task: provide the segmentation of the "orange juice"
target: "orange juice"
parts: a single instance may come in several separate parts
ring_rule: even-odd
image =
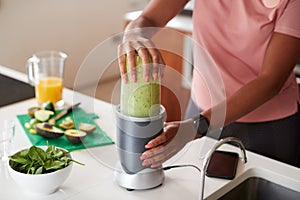
[[[62,99],[63,82],[61,78],[55,77],[46,77],[48,78],[41,79],[38,84],[35,85],[35,91],[36,97],[39,103],[43,103],[49,101],[50,101],[53,103],[55,103]]]

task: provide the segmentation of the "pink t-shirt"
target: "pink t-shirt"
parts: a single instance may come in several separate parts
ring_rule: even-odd
[[[199,107],[205,110],[220,102],[235,92],[244,85],[257,77],[262,65],[265,52],[269,41],[273,32],[278,32],[300,38],[300,0],[196,0],[194,5],[193,26],[193,37],[195,42],[194,53],[194,72],[192,86],[193,99]],[[297,110],[297,104],[299,97],[295,75],[292,73],[278,95],[277,95],[250,113],[239,119],[240,122],[259,122],[279,119],[294,114]]]

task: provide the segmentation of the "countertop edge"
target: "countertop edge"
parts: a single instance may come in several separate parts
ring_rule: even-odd
[[[28,83],[27,75],[21,72],[11,69],[8,67],[7,67],[0,65],[0,74],[2,74],[6,76],[10,77],[23,82]]]

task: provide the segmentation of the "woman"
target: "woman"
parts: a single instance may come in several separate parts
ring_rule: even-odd
[[[234,136],[242,140],[247,149],[295,166],[299,166],[300,148],[300,124],[299,97],[297,85],[293,70],[300,56],[300,0],[242,0],[238,1],[220,0],[195,0],[193,16],[193,39],[205,49],[216,63],[220,72],[224,85],[225,92],[227,97],[224,101],[214,105],[207,100],[208,95],[199,71],[194,70],[192,86],[192,98],[189,106],[190,110],[197,110],[197,115],[184,121],[166,123],[163,133],[145,146],[148,150],[143,153],[141,157],[145,166],[157,167],[176,153],[189,141],[193,139],[196,132],[194,126],[199,124],[197,132],[204,136],[208,130],[216,130],[223,127],[221,137]],[[164,27],[168,21],[181,12],[188,0],[152,0],[139,17],[128,25],[125,32],[124,43],[119,47],[120,55],[119,62],[122,79],[127,80],[125,64],[125,58],[128,57],[132,78],[135,79],[135,68],[134,57],[137,52],[143,59],[143,64],[149,63],[149,57],[152,58],[153,63],[164,64],[162,57],[147,37],[137,31],[132,34],[125,34],[138,28],[153,27]],[[225,104],[226,111],[223,121],[212,120],[212,110],[221,111]],[[194,52],[195,65],[197,66],[199,56]],[[154,70],[152,76],[156,79],[158,70]],[[146,69],[145,79],[149,78],[149,74]]]

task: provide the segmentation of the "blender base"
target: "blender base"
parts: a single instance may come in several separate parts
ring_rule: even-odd
[[[145,169],[135,174],[129,174],[122,170],[122,169],[118,168],[114,173],[114,179],[116,183],[122,187],[127,189],[128,191],[139,190],[143,190],[155,188],[163,184],[164,178],[164,173],[163,169]]]

